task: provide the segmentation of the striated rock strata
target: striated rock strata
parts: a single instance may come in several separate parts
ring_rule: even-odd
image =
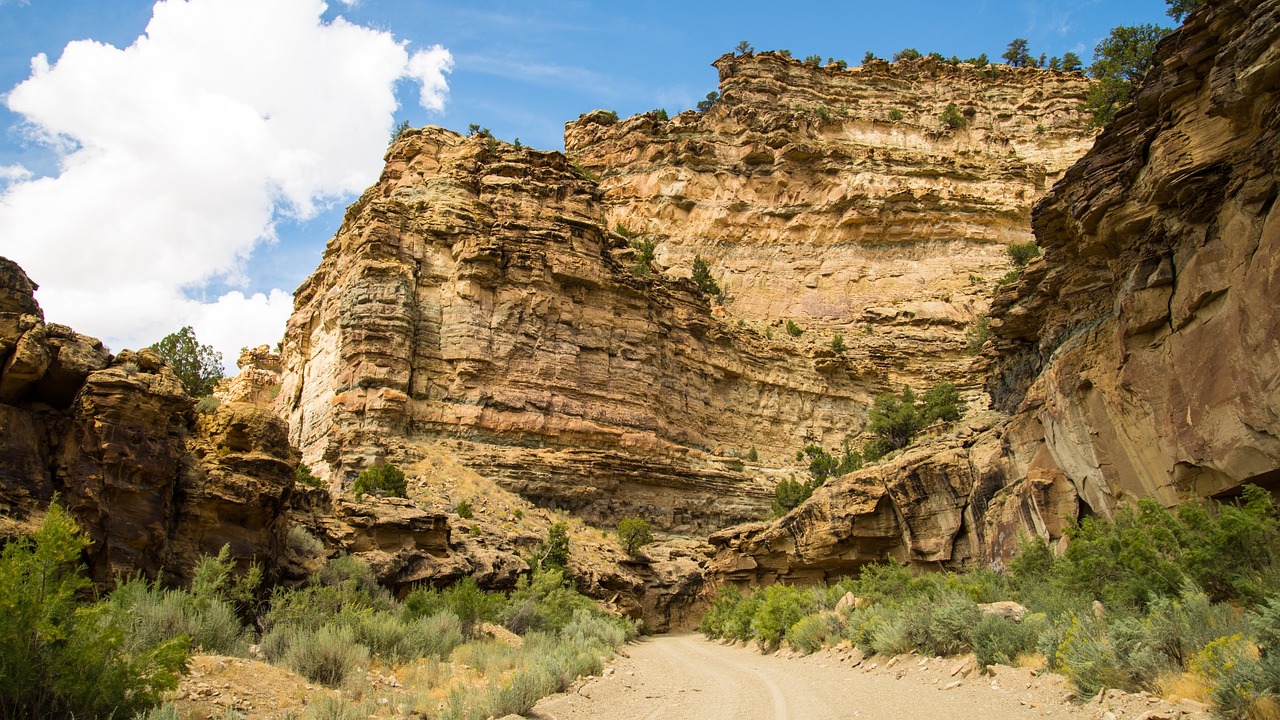
[[[762,458],[780,461],[811,440],[834,446],[860,426],[877,380],[872,369],[830,352],[808,353],[716,319],[692,282],[637,275],[626,239],[605,230],[604,211],[594,184],[579,177],[564,157],[430,128],[406,133],[390,150],[384,175],[350,210],[315,274],[299,288],[283,346],[283,385],[277,401],[306,462],[339,489],[378,458],[411,464],[435,439],[449,438],[465,463],[529,498],[608,525],[624,514],[640,514],[660,528],[705,532],[760,516],[767,507],[774,480],[733,457],[754,447]]]
[[[1090,83],[1082,74],[1002,66],[951,65],[929,59],[891,63],[877,60],[857,68],[814,67],[772,52],[718,58],[721,100],[704,113],[687,112],[665,121],[653,112],[615,123],[612,115],[596,111],[566,125],[568,157],[598,176],[609,223],[658,240],[658,256],[671,275],[688,276],[695,254],[707,260],[721,288],[727,316],[781,332],[787,319],[808,330],[802,342],[825,346],[840,331],[851,357],[885,374],[889,386],[924,388],[946,379],[976,390],[981,377],[965,350],[963,331],[987,310],[991,285],[1009,269],[1006,246],[1030,241],[1030,207],[1093,142],[1081,104]],[[959,128],[941,120],[948,104],[955,104]]]
[[[993,301],[994,362],[988,388],[997,407],[1010,414],[970,442],[958,434],[892,458],[884,464],[834,481],[777,524],[747,527],[715,536],[717,574],[736,581],[821,578],[885,556],[935,565],[1007,558],[1023,533],[1059,540],[1064,526],[1083,514],[1108,515],[1123,501],[1149,496],[1169,505],[1192,498],[1231,495],[1245,482],[1280,488],[1280,332],[1272,311],[1280,286],[1280,216],[1275,208],[1280,175],[1280,0],[1207,5],[1158,46],[1153,69],[1133,101],[1036,208],[1033,227],[1044,254]]]

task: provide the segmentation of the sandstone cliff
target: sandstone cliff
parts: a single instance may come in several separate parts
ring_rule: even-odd
[[[1090,82],[1080,74],[1002,66],[949,65],[929,59],[891,63],[879,60],[848,70],[814,67],[773,52],[718,58],[721,100],[704,113],[687,112],[665,121],[653,112],[615,123],[601,111],[566,125],[566,150],[571,159],[599,175],[608,222],[658,239],[659,257],[671,275],[688,276],[695,254],[707,260],[722,289],[727,316],[780,332],[788,319],[809,330],[803,341],[825,346],[840,331],[854,359],[884,373],[889,387],[928,387],[944,379],[977,390],[982,376],[965,351],[963,331],[987,310],[991,285],[1008,270],[1007,244],[1030,242],[1030,207],[1093,142],[1080,106]],[[949,104],[955,104],[958,128],[940,119]]]
[[[120,575],[142,574],[178,581],[188,578],[196,560],[228,544],[238,561],[258,560],[273,570],[281,557],[286,526],[284,513],[292,488],[296,453],[289,448],[283,423],[271,413],[247,404],[229,403],[212,414],[198,416],[177,378],[154,351],[125,351],[113,356],[97,340],[45,321],[33,294],[36,287],[16,264],[0,257],[0,486],[0,533],[7,536],[32,530],[55,493],[92,540],[88,555],[91,576],[106,585]]]
[[[420,583],[443,585],[470,575],[487,588],[508,589],[529,567],[523,558],[544,541],[551,523],[567,520],[573,540],[567,569],[582,591],[660,631],[680,624],[698,596],[710,550],[705,544],[678,541],[660,544],[638,558],[628,557],[614,541],[569,519],[535,508],[443,455],[432,455],[410,468],[416,500],[365,498],[360,501],[294,483],[299,454],[289,445],[287,425],[269,409],[279,390],[280,358],[264,346],[241,353],[241,374],[218,387],[219,408],[199,414],[172,371],[150,350],[109,353],[97,340],[44,321],[31,282],[18,266],[0,257],[0,503],[0,541],[34,531],[55,493],[92,541],[87,554],[90,574],[100,586],[110,586],[117,577],[139,574],[173,583],[187,583],[197,560],[226,546],[239,563],[259,562],[270,581],[299,582],[320,567],[324,558],[348,553],[370,564],[380,582],[398,592]],[[479,516],[467,520],[453,512],[457,500],[474,501]]]
[[[1131,104],[1035,209],[1033,228],[1045,255],[993,301],[994,368],[987,386],[997,406],[1013,415],[963,429],[822,487],[810,501],[777,523],[746,527],[712,537],[719,550],[713,572],[739,582],[819,578],[885,557],[940,565],[1006,558],[1024,532],[1058,541],[1065,525],[1085,513],[1107,515],[1123,500],[1150,496],[1166,503],[1231,493],[1247,482],[1275,489],[1280,478],[1280,337],[1271,311],[1280,286],[1280,224],[1275,209],[1280,129],[1275,122],[1280,83],[1280,2],[1224,2],[1197,13],[1158,47],[1154,68]]]
[[[1280,329],[1272,312],[1280,289],[1280,216],[1274,208],[1280,164],[1280,20],[1280,2],[1229,2],[1196,14],[1177,34],[1161,44],[1154,68],[1136,99],[1035,211],[1035,230],[1046,256],[995,304],[999,370],[989,385],[997,403],[1018,413],[1011,429],[1027,447],[1016,459],[1030,468],[1047,467],[1063,471],[1092,512],[1108,513],[1120,497],[1155,497],[1169,505],[1185,497],[1219,495],[1247,482],[1273,484],[1280,478]]]
[[[635,273],[632,252],[622,237],[606,231],[598,190],[559,154],[516,149],[480,135],[465,138],[442,129],[409,130],[389,151],[385,174],[349,211],[317,271],[299,288],[283,346],[283,386],[277,401],[308,464],[340,490],[366,465],[383,458],[409,464],[443,441],[469,466],[536,501],[608,526],[623,514],[642,514],[658,527],[703,532],[761,516],[775,482],[735,457],[754,447],[762,458],[779,462],[810,440],[835,445],[859,428],[878,378],[873,369],[832,353],[812,353],[717,319],[692,282]]]
[[[1078,107],[1089,82],[1076,73],[883,61],[850,71],[814,68],[771,54],[719,59],[724,99],[709,111],[661,121],[653,113],[610,125],[604,113],[592,113],[565,128],[569,157],[514,148],[480,134],[466,138],[434,128],[408,132],[389,150],[384,175],[350,210],[315,274],[299,288],[282,352],[283,387],[277,402],[307,463],[340,490],[364,467],[383,458],[409,464],[442,441],[470,467],[544,506],[562,508],[601,526],[635,514],[674,532],[705,533],[760,516],[798,449],[811,441],[832,449],[860,435],[872,397],[907,383],[920,389],[948,379],[979,395],[981,367],[965,352],[964,329],[986,310],[990,283],[1007,270],[1006,244],[1027,240],[1030,205],[1091,141]],[[686,280],[694,252],[709,258],[725,290],[728,312]],[[660,244],[652,277],[636,273],[627,237],[637,233]],[[938,118],[949,103],[957,104],[964,127],[951,128]],[[797,320],[809,330],[796,339],[783,330],[784,320]],[[848,351],[832,350],[834,332],[843,332]]]

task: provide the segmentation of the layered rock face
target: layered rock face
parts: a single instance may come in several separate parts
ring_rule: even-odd
[[[738,582],[822,578],[886,556],[932,565],[1007,558],[1023,533],[1059,540],[1065,526],[1084,513],[1109,515],[1119,502],[1149,496],[1169,505],[1192,498],[1230,495],[1245,483],[1280,486],[1280,333],[1272,312],[1280,283],[1280,217],[1275,208],[1280,164],[1280,53],[1280,2],[1225,2],[1205,7],[1158,47],[1154,67],[1134,100],[1036,209],[1033,225],[1044,255],[993,302],[994,368],[988,387],[997,406],[1013,414],[982,432],[972,427],[831,483],[782,521],[717,535],[716,574]]]
[[[284,510],[292,488],[296,453],[289,448],[284,424],[269,411],[234,402],[199,418],[177,378],[153,351],[123,351],[114,357],[97,340],[45,321],[33,294],[36,287],[16,264],[0,257],[0,486],[0,532],[8,536],[33,530],[55,492],[92,541],[87,557],[93,579],[107,585],[120,575],[142,574],[177,581],[188,579],[197,559],[228,544],[238,561],[257,560],[273,568],[279,559],[286,529]]]
[[[420,485],[430,477],[456,483],[469,472],[453,462],[436,472],[414,467],[415,499],[350,498],[294,483],[299,454],[289,445],[287,425],[268,408],[279,389],[280,358],[264,347],[242,352],[240,376],[219,386],[220,407],[200,414],[172,371],[150,350],[110,353],[96,340],[44,321],[31,282],[18,266],[0,257],[0,389],[0,541],[35,531],[55,493],[92,542],[87,553],[89,573],[102,588],[110,587],[118,577],[139,574],[177,584],[189,583],[197,560],[226,546],[239,563],[259,562],[269,581],[301,582],[336,554],[350,554],[370,564],[379,582],[400,593],[419,583],[443,585],[471,575],[485,588],[510,589],[530,567],[524,560],[545,538],[556,516],[486,485],[472,473],[466,496],[475,499],[480,517],[468,521],[451,512],[446,492]],[[652,558],[631,558],[598,532],[575,525],[568,571],[581,590],[661,631],[680,623],[697,598],[710,550],[703,543],[673,542],[654,549]]]
[[[1079,74],[1026,68],[954,66],[928,59],[891,63],[876,61],[849,70],[813,67],[772,52],[719,58],[721,100],[704,113],[687,112],[666,121],[653,112],[618,122],[602,111],[586,115],[565,127],[568,157],[598,175],[609,223],[658,239],[658,256],[671,274],[688,276],[695,254],[708,262],[722,289],[727,316],[780,332],[787,319],[810,331],[803,340],[825,346],[840,331],[852,357],[884,373],[890,387],[926,388],[944,379],[977,389],[981,376],[964,351],[963,331],[987,310],[991,284],[1008,270],[1007,244],[1030,242],[1030,207],[1093,142],[1080,106],[1091,82]],[[956,114],[950,124],[941,119],[950,104]]]
[[[1154,67],[1132,106],[1100,137],[1094,150],[1072,169],[1037,209],[1033,223],[1046,256],[994,304],[1000,368],[991,383],[992,396],[1017,415],[1011,429],[1024,449],[1015,460],[1029,469],[1044,467],[1063,472],[1091,511],[1106,514],[1123,497],[1154,497],[1169,505],[1186,498],[1221,495],[1249,482],[1274,485],[1280,478],[1280,329],[1273,312],[1280,288],[1280,213],[1274,208],[1280,179],[1280,50],[1280,2],[1223,2],[1195,14],[1178,33],[1160,45]]]
[[[283,386],[277,401],[308,464],[340,488],[375,459],[414,462],[423,446],[445,438],[464,463],[529,498],[608,525],[624,514],[642,515],[661,528],[708,531],[760,516],[767,506],[773,483],[731,456],[755,447],[762,458],[780,461],[811,440],[836,445],[860,424],[878,378],[874,370],[833,353],[812,354],[717,319],[692,283],[635,273],[632,252],[622,237],[608,232],[595,184],[580,178],[562,155],[513,148],[491,139],[430,128],[406,133],[390,150],[384,176],[349,211],[316,273],[299,288],[283,346]]]

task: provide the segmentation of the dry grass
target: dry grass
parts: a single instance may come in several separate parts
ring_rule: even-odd
[[[1021,668],[1026,668],[1038,670],[1045,670],[1048,666],[1048,662],[1046,657],[1042,653],[1023,653],[1018,655],[1015,659],[1015,666]]]
[[[1186,672],[1171,672],[1156,679],[1156,686],[1161,697],[1172,702],[1185,698],[1199,702],[1211,703],[1211,687],[1206,679],[1198,673]]]
[[[1280,720],[1280,702],[1273,698],[1269,697],[1264,697],[1254,701],[1251,705],[1248,712],[1248,717],[1252,720]]]

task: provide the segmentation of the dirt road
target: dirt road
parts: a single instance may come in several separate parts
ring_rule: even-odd
[[[733,718],[737,720],[799,720],[943,718],[982,720],[1030,719],[1091,720],[1114,710],[1113,717],[1138,718],[1146,711],[1158,709],[1155,700],[1136,695],[1082,705],[1063,700],[1069,689],[1062,677],[1050,674],[1036,675],[1029,669],[996,668],[994,676],[958,670],[962,660],[905,656],[895,661],[872,657],[851,668],[861,658],[857,652],[828,650],[805,657],[762,655],[752,648],[715,643],[697,635],[669,635],[646,639],[627,648],[628,657],[620,657],[602,677],[590,679],[575,691],[546,698],[536,706],[532,716],[549,720],[637,720]],[[1172,717],[1182,717],[1181,710],[1172,710]]]

